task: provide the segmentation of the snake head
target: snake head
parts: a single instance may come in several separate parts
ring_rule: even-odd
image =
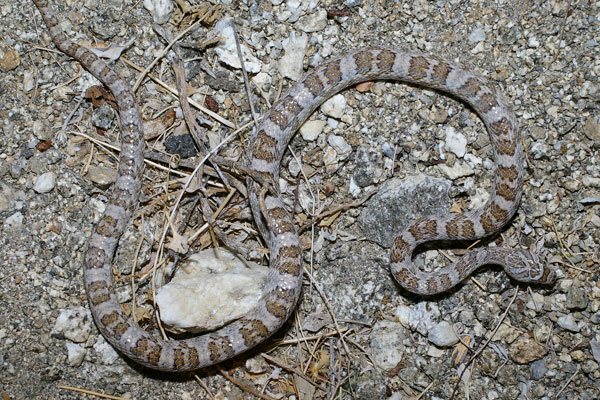
[[[553,284],[557,277],[556,272],[545,263],[541,261],[538,255],[527,250],[515,249],[516,250],[511,250],[505,263],[505,271],[513,278],[521,282],[543,284],[548,285]]]

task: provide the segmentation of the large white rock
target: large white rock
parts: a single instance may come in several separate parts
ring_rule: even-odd
[[[268,267],[243,261],[224,248],[206,250],[192,255],[178,270],[172,281],[159,289],[156,296],[156,301],[159,308],[161,319],[169,330],[176,333],[187,332],[197,333],[215,329],[237,319],[246,314],[255,307],[262,296],[268,272]]]

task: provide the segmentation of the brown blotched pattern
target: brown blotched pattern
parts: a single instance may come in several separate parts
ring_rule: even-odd
[[[491,197],[485,206],[461,216],[443,216],[421,219],[410,225],[395,241],[391,254],[391,268],[396,279],[407,290],[426,296],[450,289],[481,264],[492,262],[501,264],[512,277],[521,281],[548,283],[555,278],[554,273],[541,264],[535,255],[525,251],[496,248],[484,248],[472,251],[440,271],[427,274],[413,267],[411,257],[416,245],[425,241],[458,237],[478,238],[495,232],[508,221],[517,208],[521,192],[523,169],[523,153],[515,118],[500,95],[482,77],[468,72],[462,67],[434,56],[391,48],[377,47],[358,50],[324,63],[289,90],[264,118],[248,142],[244,165],[256,176],[263,176],[266,181],[276,182],[279,160],[294,132],[324,100],[355,83],[380,77],[415,82],[423,86],[439,90],[447,90],[473,106],[490,130],[492,144],[496,154],[497,173]],[[137,205],[141,188],[144,146],[141,117],[135,96],[125,81],[93,53],[69,40],[59,29],[57,19],[45,0],[34,0],[58,49],[77,60],[114,94],[120,110],[120,121],[122,141],[117,181],[111,194],[106,215],[100,218],[89,239],[85,256],[84,272],[89,303],[97,325],[108,341],[124,354],[143,365],[160,370],[191,370],[221,362],[258,344],[280,328],[296,304],[302,281],[302,268],[299,239],[279,193],[269,193],[262,208],[259,194],[260,185],[247,178],[249,200],[254,216],[261,216],[264,209],[266,222],[258,221],[273,262],[264,303],[245,317],[211,333],[180,341],[164,341],[139,328],[122,310],[114,290],[111,265],[118,241],[129,222]]]

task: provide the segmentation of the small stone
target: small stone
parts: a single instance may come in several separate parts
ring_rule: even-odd
[[[456,131],[453,127],[450,126],[445,128],[446,135],[444,148],[453,153],[457,156],[462,158],[466,152],[467,138],[461,133]]]
[[[430,111],[429,117],[433,122],[441,124],[445,122],[447,120],[448,116],[448,110],[444,108],[438,107],[434,107],[431,112]]]
[[[164,142],[165,149],[168,153],[173,154],[178,154],[182,160],[194,156],[198,153],[193,139],[190,134],[184,134],[182,135],[173,135],[168,137]]]
[[[307,33],[316,32],[323,30],[327,25],[327,11],[323,8],[319,8],[317,12],[306,16],[299,19],[297,25],[301,30]]]
[[[596,338],[590,341],[590,345],[593,357],[597,363],[600,363],[600,335],[597,335]]]
[[[447,347],[456,344],[459,340],[453,328],[449,323],[445,321],[441,321],[430,330],[428,336],[428,340],[434,344],[439,347]]]
[[[7,71],[13,70],[17,68],[20,64],[20,57],[19,52],[13,49],[9,49],[9,50],[5,52],[2,58],[0,58],[0,69]]]
[[[352,148],[345,140],[342,136],[333,135],[329,135],[328,139],[328,143],[333,147],[340,157],[340,159],[345,159],[352,152]]]
[[[66,338],[75,343],[82,343],[87,340],[91,332],[92,324],[92,320],[88,311],[80,307],[81,308],[68,309],[62,310],[55,323],[50,335],[59,338]]]
[[[83,361],[86,353],[86,349],[75,343],[68,342],[66,343],[67,351],[67,361],[68,365],[75,367],[80,366]]]
[[[470,45],[483,41],[485,38],[485,33],[483,29],[481,28],[475,28],[471,33],[469,36],[468,40]]]
[[[317,139],[317,138],[322,132],[327,123],[322,120],[309,120],[304,123],[300,128],[300,133],[303,139],[307,141],[313,141]]]
[[[412,330],[416,331],[425,336],[436,324],[435,320],[440,317],[440,312],[437,303],[424,301],[411,307],[409,306],[402,305],[397,308],[395,315],[403,325],[407,326]]]
[[[22,226],[24,218],[23,214],[20,212],[16,212],[10,216],[5,219],[3,223],[3,227],[7,230],[13,230],[18,229]]]
[[[560,327],[566,330],[574,332],[579,332],[580,329],[577,323],[574,318],[572,314],[568,314],[562,316],[558,318],[557,323]]]
[[[566,308],[570,310],[586,310],[588,303],[588,297],[585,289],[581,287],[571,286],[567,292],[566,301]]]
[[[338,119],[343,115],[347,102],[345,96],[338,94],[325,101],[321,107],[321,111],[325,114],[331,117]]]
[[[468,164],[463,162],[458,161],[451,167],[447,166],[449,165],[441,164],[437,166],[443,174],[448,178],[452,180],[464,177],[473,175],[474,171]]]
[[[588,138],[596,143],[596,145],[600,145],[600,122],[593,116],[588,116],[584,124],[583,129],[584,133]]]
[[[323,161],[325,168],[325,172],[330,173],[335,172],[338,168],[339,165],[337,161],[339,159],[335,150],[332,146],[326,146],[323,152]]]
[[[26,202],[27,198],[24,191],[16,187],[14,187],[0,180],[0,213],[9,212],[23,209],[27,203]]]
[[[540,359],[535,361],[531,364],[531,377],[533,380],[537,380],[542,379],[548,370],[544,360]]]
[[[380,320],[374,326],[370,336],[370,344],[377,366],[384,369],[389,369],[393,368],[401,361],[404,350],[403,342],[406,337],[405,332],[405,328],[400,324],[392,321]]]
[[[104,131],[108,131],[113,127],[116,115],[116,112],[107,102],[103,102],[98,108],[94,109],[91,122],[93,126]]]
[[[96,342],[93,347],[96,353],[99,357],[102,364],[107,365],[112,365],[118,358],[119,360],[119,355],[111,345],[105,340],[104,336],[100,336]]]
[[[168,21],[173,10],[173,4],[171,0],[144,0],[143,4],[145,8],[149,11],[155,23],[162,24]]]
[[[94,183],[101,188],[106,188],[113,184],[116,180],[118,174],[116,169],[102,166],[90,166],[85,176]]]
[[[376,183],[383,173],[382,164],[382,155],[380,151],[371,151],[369,147],[361,146],[356,153],[355,162],[356,160],[356,166],[352,175],[356,184],[362,187],[365,187]]]
[[[528,336],[523,336],[509,346],[509,354],[511,358],[514,361],[519,364],[527,364],[543,357],[547,352],[546,348],[537,342],[532,338]]]
[[[215,49],[215,51],[220,62],[237,69],[241,69],[241,64],[238,55],[232,26],[233,20],[229,17],[224,17],[216,23],[211,33],[213,37],[219,37],[223,39]],[[245,67],[248,73],[256,74],[261,71],[262,64],[257,58],[253,56],[251,52],[243,41],[240,41],[240,45]]]
[[[308,42],[308,36],[304,33],[297,36],[295,32],[291,31],[287,44],[283,47],[285,48],[285,53],[281,58],[279,64],[279,70],[281,75],[295,81],[299,80],[302,76],[303,72],[303,62]]]
[[[201,332],[218,328],[246,314],[256,307],[258,301],[262,298],[264,283],[267,278],[268,268],[255,263],[245,262],[224,248],[206,250],[192,255],[178,270],[175,276],[170,282],[159,289],[155,299],[160,309],[161,318],[170,331],[178,333],[185,332]]]
[[[41,194],[50,192],[55,186],[56,182],[56,174],[53,172],[48,172],[39,176],[36,180],[33,187],[34,191]]]

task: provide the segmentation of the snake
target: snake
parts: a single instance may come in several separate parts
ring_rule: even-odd
[[[395,80],[447,93],[469,105],[484,123],[493,148],[494,176],[489,198],[483,206],[466,212],[420,218],[413,222],[396,237],[391,248],[390,265],[392,274],[401,287],[410,292],[426,296],[444,292],[455,286],[483,264],[500,264],[509,276],[520,282],[551,284],[557,275],[533,253],[524,249],[513,249],[491,246],[473,249],[456,261],[433,272],[424,272],[413,266],[412,253],[419,244],[434,240],[473,240],[496,234],[515,214],[521,198],[524,173],[524,152],[517,121],[506,100],[485,77],[458,64],[433,55],[390,47],[370,47],[355,50],[327,61],[310,71],[273,105],[250,135],[242,161],[253,177],[247,177],[248,199],[259,231],[269,250],[270,267],[264,293],[257,306],[246,315],[215,331],[184,340],[163,340],[142,329],[123,311],[114,289],[113,258],[121,236],[130,222],[137,205],[142,185],[144,143],[141,116],[136,98],[128,83],[90,50],[71,41],[58,25],[58,21],[47,0],[33,0],[39,11],[57,48],[81,64],[113,93],[118,105],[121,131],[121,146],[117,176],[104,212],[93,228],[84,253],[84,283],[91,311],[99,331],[122,354],[145,367],[165,371],[190,371],[223,362],[263,342],[282,327],[295,308],[301,291],[303,272],[302,252],[298,233],[282,199],[278,183],[281,159],[293,135],[318,106],[338,92],[361,82],[376,80]]]

